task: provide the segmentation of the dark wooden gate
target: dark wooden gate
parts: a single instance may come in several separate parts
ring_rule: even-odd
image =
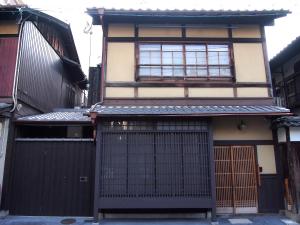
[[[209,125],[207,121],[107,121],[101,122],[98,128],[97,151],[100,154],[97,156],[99,171],[97,191],[98,197],[98,208],[103,209],[128,209],[133,208],[146,209],[168,209],[175,208],[184,209],[191,208],[195,209],[204,208],[214,208],[213,184],[212,175],[214,172],[212,169],[212,142],[209,129]]]
[[[94,145],[91,140],[85,141],[79,141],[64,139],[48,140],[36,139],[16,139],[13,163],[13,172],[12,177],[9,209],[11,214],[18,215],[40,215],[63,216],[90,216],[93,212],[92,208],[93,204],[94,166]]]

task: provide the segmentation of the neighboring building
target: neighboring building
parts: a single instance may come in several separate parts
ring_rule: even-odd
[[[72,108],[75,106],[81,106],[81,99],[82,91],[86,88],[87,80],[81,69],[79,60],[72,35],[71,30],[69,25],[59,20],[41,12],[28,8],[23,5],[13,5],[11,1],[7,1],[7,5],[0,5],[0,110],[0,193],[4,184],[2,200],[6,198],[9,186],[11,164],[13,160],[12,153],[14,149],[13,142],[15,134],[13,122],[19,117],[24,116],[51,112],[56,108]],[[6,179],[2,182],[4,172]],[[4,171],[4,161],[6,162]]]
[[[300,214],[300,147],[299,143],[300,139],[300,82],[300,37],[298,37],[279,53],[270,61],[270,67],[272,76],[273,90],[274,95],[277,104],[289,108],[296,116],[280,118],[274,122],[274,128],[277,129],[279,146],[282,162],[284,166],[283,176],[285,180],[285,193],[289,193],[285,195],[286,209],[291,210]]]
[[[288,12],[282,10],[262,11],[171,11],[97,9],[88,9],[88,14],[92,16],[94,25],[102,25],[103,33],[103,48],[101,74],[100,102],[91,108],[91,118],[97,131],[94,209],[94,217],[98,218],[98,212],[180,212],[211,211],[214,217],[216,213],[242,213],[277,212],[284,207],[282,170],[271,128],[271,121],[279,116],[290,114],[288,109],[274,105],[273,101],[265,38],[264,26],[273,24],[274,19],[285,16]]]

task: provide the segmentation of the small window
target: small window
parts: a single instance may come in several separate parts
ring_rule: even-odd
[[[138,68],[140,77],[201,77],[232,77],[231,67],[230,50],[228,45],[198,44],[139,44],[139,61]]]

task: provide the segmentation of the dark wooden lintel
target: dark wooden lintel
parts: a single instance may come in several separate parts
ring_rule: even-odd
[[[119,106],[126,105],[139,105],[143,106],[152,105],[186,105],[188,106],[195,105],[240,105],[244,106],[251,105],[273,105],[273,98],[194,98],[188,97],[190,98],[108,98],[104,99],[104,105],[121,105]]]
[[[196,37],[137,37],[139,38],[131,37],[107,37],[107,41],[110,42],[133,42],[137,41],[142,42],[175,42],[179,43],[194,42],[203,42],[207,43],[211,42],[228,43],[232,42],[237,43],[260,43],[264,41],[264,39],[262,38],[214,38],[202,37],[204,38]]]
[[[164,80],[166,81],[152,81],[130,82],[106,82],[105,86],[108,87],[266,87],[268,88],[272,85],[268,83],[254,82],[247,82],[239,83],[216,81],[202,81],[190,80],[192,81],[184,80],[172,80],[168,81]]]

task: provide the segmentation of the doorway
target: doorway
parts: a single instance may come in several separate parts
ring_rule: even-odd
[[[215,165],[216,187],[216,201],[217,213],[257,213],[258,211],[257,177],[257,170],[255,152],[254,146],[214,146]]]

